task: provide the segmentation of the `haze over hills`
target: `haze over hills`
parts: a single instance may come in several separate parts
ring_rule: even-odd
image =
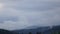
[[[0,34],[29,34],[29,33],[33,34],[37,34],[39,31],[39,33],[48,34],[55,34],[53,33],[58,34],[56,33],[60,34],[60,25],[56,26],[52,26],[52,28],[48,27],[50,26],[40,27],[36,27],[35,29],[35,27],[30,29],[26,29],[14,30],[10,31],[8,30],[0,29]]]
[[[53,32],[60,32],[60,25],[56,26],[52,26],[52,28],[48,27],[40,27],[34,28],[36,27],[29,29],[24,29],[18,30],[14,30],[14,32],[16,32],[20,34],[24,33],[22,34],[28,34],[30,31],[32,34],[36,34],[38,32],[43,32],[45,34],[51,34]]]

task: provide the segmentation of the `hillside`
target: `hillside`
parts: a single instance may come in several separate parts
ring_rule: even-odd
[[[47,34],[56,34],[60,32],[60,25],[56,26],[52,26],[52,28],[48,27],[41,27],[29,29],[25,29],[19,30],[14,30],[14,32],[16,32],[20,34],[30,34],[28,33],[35,34],[39,33],[42,34],[40,33]]]

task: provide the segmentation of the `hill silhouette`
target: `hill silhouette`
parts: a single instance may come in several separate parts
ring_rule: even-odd
[[[35,34],[39,32],[40,32],[44,34],[60,34],[60,25],[56,25],[58,26],[52,26],[52,28],[48,27],[41,27],[29,29],[25,29],[17,30],[13,30],[19,34],[30,34],[28,33],[32,34],[30,33]]]
[[[15,34],[13,32],[3,29],[0,29],[0,34]]]

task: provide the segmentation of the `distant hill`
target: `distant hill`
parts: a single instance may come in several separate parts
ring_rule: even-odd
[[[52,26],[52,28],[48,27],[36,27],[38,28],[33,27],[32,29],[24,29],[18,30],[14,30],[14,32],[17,32],[19,34],[29,34],[30,31],[32,34],[37,34],[37,32],[40,32],[44,34],[56,34],[60,32],[60,25],[57,26]]]
[[[24,34],[28,34],[30,32],[34,34],[36,34],[36,32],[46,32],[44,31],[49,30],[50,27],[37,27],[39,28],[36,28],[32,29],[34,28],[30,29],[25,29],[19,30],[15,30],[15,32],[19,32],[17,33],[22,34],[23,33]]]
[[[47,30],[43,33],[46,34],[60,34],[60,25],[58,26],[53,26],[52,29]]]

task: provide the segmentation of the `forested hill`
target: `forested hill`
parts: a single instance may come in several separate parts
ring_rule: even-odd
[[[17,34],[14,32],[3,29],[0,29],[0,34]]]
[[[52,26],[52,28],[48,27],[40,27],[32,29],[25,29],[19,30],[15,30],[15,32],[18,32],[20,34],[27,34],[32,33],[33,34],[37,34],[37,32],[40,32],[40,34],[42,33],[45,34],[58,34],[56,33],[60,34],[60,25],[56,26]]]
[[[33,29],[24,29],[11,31],[6,30],[2,29],[0,29],[0,34],[43,34],[41,33],[46,34],[60,34],[60,26],[52,26],[52,28],[48,27],[40,27]]]

